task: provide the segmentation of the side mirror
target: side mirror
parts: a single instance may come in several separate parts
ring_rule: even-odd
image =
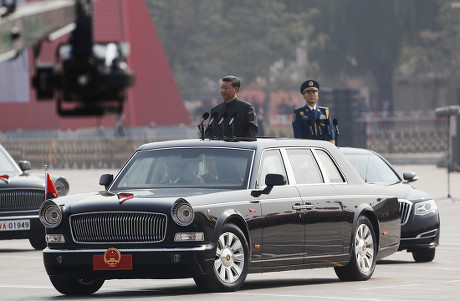
[[[19,161],[18,164],[21,170],[24,172],[31,169],[31,165],[29,161]]]
[[[414,172],[410,171],[407,171],[403,173],[403,176],[404,180],[405,180],[410,183],[411,182],[413,182],[419,179],[418,175]]]
[[[113,180],[113,175],[111,174],[102,174],[99,181],[99,185],[103,185],[105,187],[106,191],[112,182]]]
[[[251,191],[251,196],[255,197],[259,197],[262,194],[269,194],[273,188],[275,186],[279,186],[286,185],[287,181],[285,175],[279,174],[267,174],[265,178],[265,183],[266,187],[262,190],[255,190]]]
[[[267,174],[265,178],[265,185],[270,186],[279,186],[286,185],[287,181],[285,176],[281,174]]]

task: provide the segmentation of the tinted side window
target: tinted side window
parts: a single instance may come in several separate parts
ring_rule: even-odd
[[[344,179],[343,179],[341,174],[333,160],[330,157],[325,151],[321,150],[316,150],[317,155],[318,155],[321,162],[325,169],[327,175],[331,183],[339,183],[344,182]]]
[[[281,174],[285,175],[287,177],[285,169],[281,155],[279,150],[269,150],[264,152],[262,158],[257,182],[258,186],[265,186],[265,176],[270,173]]]
[[[290,162],[292,166],[297,184],[306,184],[323,183],[323,179],[320,171],[316,161],[311,151],[307,149],[288,149],[287,152]]]
[[[346,155],[346,156],[360,175],[363,180],[369,183],[374,183],[382,185],[387,185],[399,182],[400,180],[398,176],[390,167],[387,163],[378,156],[374,154],[368,153],[370,154],[350,154]]]

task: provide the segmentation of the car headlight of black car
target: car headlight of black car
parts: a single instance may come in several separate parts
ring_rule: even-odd
[[[431,213],[436,213],[438,210],[437,206],[434,200],[429,200],[425,201],[419,202],[415,204],[415,215],[425,215]]]
[[[69,190],[69,184],[67,180],[65,178],[61,177],[54,181],[54,183],[59,197],[60,196],[64,196],[68,194]]]
[[[54,202],[52,200],[48,200],[44,202],[43,202],[40,208],[39,213],[40,220],[43,225],[48,228],[53,228],[58,227],[62,220],[62,212],[58,205]]]
[[[180,198],[176,200],[171,209],[171,213],[172,217],[176,224],[177,224],[181,226],[187,226],[189,225],[193,222],[194,218],[194,213],[193,209],[189,203],[184,199]]]

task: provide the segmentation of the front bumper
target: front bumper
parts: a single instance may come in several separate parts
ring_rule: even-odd
[[[122,270],[115,268],[109,268],[102,270],[95,270],[93,265],[94,263],[94,255],[103,255],[107,249],[68,250],[70,249],[62,250],[46,248],[43,252],[44,264],[48,275],[53,276],[69,276],[89,278],[109,279],[146,278],[144,279],[163,278],[188,278],[197,275],[203,275],[211,273],[215,257],[215,250],[210,246],[200,246],[202,247],[164,249],[160,248],[150,249],[137,249],[121,248],[117,250],[123,255],[131,255],[132,259],[132,269]]]
[[[407,249],[409,251],[419,248],[433,248],[439,245],[440,231],[440,222],[439,213],[423,216],[412,216],[406,224],[401,227],[401,234],[400,245],[398,250],[403,250]]]
[[[18,215],[0,216],[0,224],[6,223],[11,221],[24,220],[28,220],[30,223],[30,229],[24,229],[5,231],[0,231],[0,240],[15,239],[27,239],[33,236],[39,235],[43,236],[45,231],[44,227],[39,220],[38,214],[34,215]]]

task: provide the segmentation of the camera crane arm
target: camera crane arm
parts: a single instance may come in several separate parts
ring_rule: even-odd
[[[22,51],[46,39],[54,40],[74,30],[76,26],[77,16],[77,0],[47,0],[31,2],[16,6],[16,1],[10,4],[0,7],[0,62],[14,58],[19,55]]]
[[[107,114],[115,114],[121,117],[126,89],[134,84],[134,74],[129,70],[126,60],[129,50],[128,44],[115,42],[93,43],[93,0],[47,0],[30,2],[17,6],[15,0],[6,5],[4,0],[0,0],[0,61],[16,57],[22,51],[29,47],[37,44],[34,53],[34,60],[39,55],[40,42],[44,40],[54,40],[70,32],[68,44],[60,44],[56,52],[56,64],[35,63],[35,74],[32,80],[37,96],[37,100],[51,100],[56,98],[58,114],[62,116],[101,116]]]

